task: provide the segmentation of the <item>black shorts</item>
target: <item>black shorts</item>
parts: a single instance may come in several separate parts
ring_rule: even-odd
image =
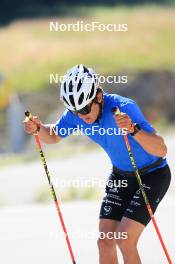
[[[134,220],[146,226],[150,220],[150,216],[147,210],[147,208],[138,184],[137,180],[135,176],[127,176],[116,174],[113,171],[107,182],[106,188],[106,192],[101,206],[100,215],[100,219],[109,219],[118,221],[122,221],[121,220],[123,216]],[[153,212],[155,212],[158,205],[164,196],[167,191],[170,184],[171,176],[170,170],[168,164],[165,167],[157,169],[151,172],[141,175],[142,182]]]

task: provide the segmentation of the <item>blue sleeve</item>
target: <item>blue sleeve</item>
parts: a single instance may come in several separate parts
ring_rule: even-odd
[[[129,99],[127,103],[120,107],[121,112],[123,112],[127,114],[131,119],[133,122],[139,124],[143,130],[149,133],[151,133],[155,132],[155,129],[153,127],[144,116],[138,105],[137,106],[136,102],[130,99]]]
[[[72,113],[70,111],[66,110],[63,114],[61,118],[59,119],[58,120],[55,124],[53,128],[56,135],[60,136],[60,137],[64,138],[72,134],[75,128],[76,129],[77,129],[77,125],[75,123],[74,117]]]

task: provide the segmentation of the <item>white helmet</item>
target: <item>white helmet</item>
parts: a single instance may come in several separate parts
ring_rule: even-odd
[[[81,64],[75,66],[69,70],[68,71],[64,77],[62,82],[61,85],[60,98],[64,103],[64,104],[69,110],[73,111],[77,111],[83,108],[87,105],[95,98],[97,90],[98,84],[97,76],[95,72],[90,68],[85,67],[85,66]]]

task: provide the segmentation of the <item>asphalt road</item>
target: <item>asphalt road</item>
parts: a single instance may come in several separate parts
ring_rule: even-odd
[[[67,264],[72,263],[70,259],[69,254],[55,208],[52,204],[47,205],[33,205],[14,207],[8,207],[0,210],[0,259],[2,264],[37,264],[39,263],[46,264],[50,263],[55,264]],[[72,244],[78,264],[98,264],[98,253],[96,244],[98,224],[98,213],[100,204],[96,202],[82,202],[76,203],[71,203],[62,204],[62,209],[68,231],[70,235]],[[157,220],[168,249],[175,264],[175,238],[174,234],[175,226],[175,196],[169,194],[165,198],[155,216]],[[139,244],[139,249],[142,260],[142,264],[165,264],[167,263],[152,224],[149,224],[143,234]],[[120,263],[123,263],[120,255]]]

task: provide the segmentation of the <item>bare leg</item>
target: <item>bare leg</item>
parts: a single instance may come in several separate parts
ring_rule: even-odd
[[[112,220],[105,219],[101,219],[99,225],[100,238],[98,239],[99,257],[99,263],[102,264],[118,264],[117,253],[115,236],[113,235],[116,231],[118,226],[119,226],[120,222],[119,222]],[[109,232],[111,232],[109,238],[108,237]],[[104,236],[105,234],[105,238]]]
[[[141,264],[141,260],[138,253],[137,246],[137,245],[139,238],[145,227],[144,225],[133,220],[125,217],[123,217],[121,222],[118,228],[118,232],[127,232],[128,239],[121,239],[117,241],[117,243],[120,249],[123,256],[124,264]]]

